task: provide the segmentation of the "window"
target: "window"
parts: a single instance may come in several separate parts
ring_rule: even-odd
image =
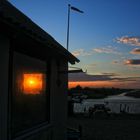
[[[13,58],[13,82],[12,103],[12,134],[15,135],[16,133],[33,127],[44,122],[48,121],[49,111],[48,106],[49,108],[48,101],[48,91],[47,80],[48,78],[46,73],[47,69],[46,62],[26,55],[15,52],[14,51]]]

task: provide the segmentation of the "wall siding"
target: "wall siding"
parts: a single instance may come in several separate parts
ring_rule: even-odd
[[[59,68],[55,59],[53,59],[51,63],[51,86],[50,91],[51,97],[51,107],[50,111],[51,123],[53,124],[54,128],[54,140],[60,140],[58,139],[65,140],[66,138],[66,127],[67,109],[67,93],[66,95],[67,89],[67,74],[60,74],[59,71],[67,71],[67,62],[63,61],[60,61]],[[60,85],[57,85],[58,82],[60,82]]]
[[[9,65],[9,41],[6,37],[2,36],[0,36],[0,62],[1,60],[0,66],[1,64],[0,69],[0,140],[7,140],[8,134],[7,135],[8,131],[7,131],[8,129],[8,121],[7,123],[8,119],[8,81]]]

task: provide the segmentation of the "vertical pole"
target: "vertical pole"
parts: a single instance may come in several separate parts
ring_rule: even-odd
[[[71,5],[69,3],[68,6],[68,18],[67,31],[67,49],[68,51],[69,43],[69,29],[70,17],[70,9]]]

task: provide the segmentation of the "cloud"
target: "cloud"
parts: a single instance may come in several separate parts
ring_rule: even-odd
[[[140,81],[140,77],[124,77],[126,78],[122,77],[117,77],[119,78],[114,78],[113,82],[127,82],[125,81],[129,82],[133,82]]]
[[[117,74],[111,73],[104,73],[100,75],[91,75],[84,73],[71,73],[73,74],[69,74],[69,81],[73,82],[80,81],[109,81],[114,79],[112,78],[111,77]]]
[[[120,38],[118,38],[115,40],[119,43],[126,44],[133,46],[139,46],[140,48],[140,37],[135,36],[137,37],[132,37],[124,36]]]
[[[80,50],[74,50],[76,51],[72,52],[73,55],[77,57],[78,56],[80,56],[83,52],[85,50],[81,49],[78,49]]]
[[[111,76],[117,76],[119,75],[115,73],[111,73],[107,72],[106,73],[102,73],[102,75]]]
[[[116,49],[111,46],[107,46],[109,47],[97,48],[92,49],[93,52],[100,53],[113,54],[122,54],[120,52],[116,51]]]
[[[80,56],[89,56],[95,54],[93,53],[98,53],[113,54],[119,54],[120,56],[121,53],[117,51],[115,47],[109,46],[105,47],[100,48],[102,47],[96,48],[94,48],[88,51],[84,49],[79,49],[72,52],[73,55],[77,57]]]
[[[88,52],[83,49],[79,49],[74,51],[73,50],[72,54],[77,57],[80,56],[88,56],[93,54],[90,52]]]
[[[117,60],[115,60],[111,63],[114,64],[119,64],[119,61]]]
[[[92,68],[97,66],[97,64],[95,63],[91,63],[93,64],[88,64],[87,67]]]
[[[140,48],[136,48],[134,49],[129,53],[134,54],[140,54]]]
[[[99,81],[97,82],[101,81],[105,81],[118,82],[123,82],[127,81],[130,82],[134,82],[140,80],[140,77],[122,77],[115,73],[103,73],[100,75],[91,75],[84,73],[72,73],[70,74],[69,75],[69,82],[83,82],[94,81],[92,82]],[[118,76],[120,77],[115,77]]]
[[[124,63],[124,64],[129,65],[140,65],[140,59],[127,59],[129,60],[125,60]]]

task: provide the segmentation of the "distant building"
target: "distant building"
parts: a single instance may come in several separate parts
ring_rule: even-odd
[[[59,44],[59,43],[22,13],[13,6],[6,0],[2,0],[0,3],[0,70],[0,140],[66,140],[67,124],[66,126],[67,112],[67,99],[68,77],[68,62],[74,64],[80,61]]]

